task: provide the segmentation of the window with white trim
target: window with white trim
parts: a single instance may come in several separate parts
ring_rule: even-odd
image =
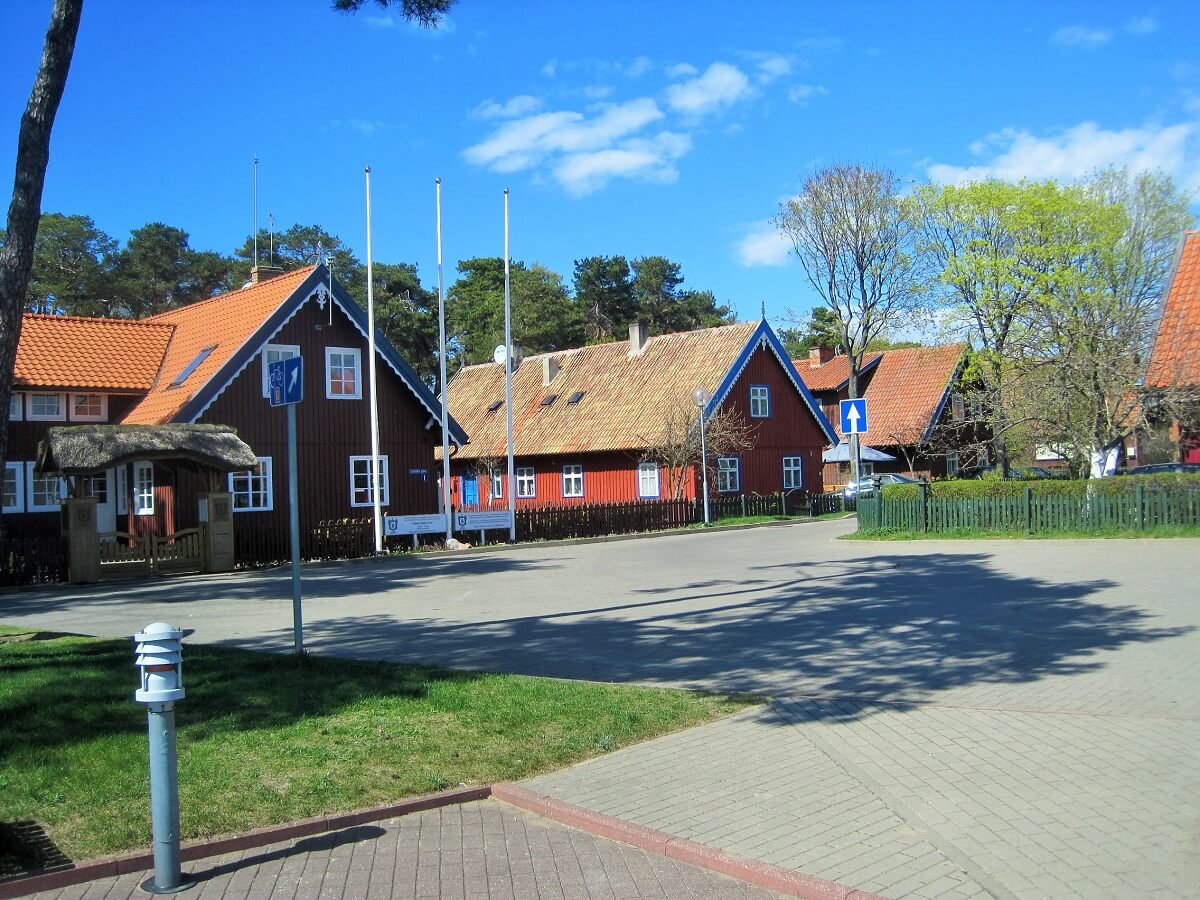
[[[99,473],[82,477],[82,496],[94,499],[100,504],[107,504],[109,500],[108,477],[106,473]]]
[[[750,385],[750,414],[752,418],[765,418],[769,417],[769,387],[765,385]]]
[[[24,464],[20,462],[9,462],[5,464],[3,487],[3,514],[24,512]]]
[[[59,421],[65,421],[66,417],[64,395],[56,393],[28,393],[27,398],[27,419],[32,420]]]
[[[23,419],[24,394],[13,392],[10,397],[9,421],[19,421]]]
[[[517,467],[515,471],[516,479],[516,494],[517,498],[534,498],[536,495],[536,485],[534,467]]]
[[[951,411],[952,419],[956,421],[962,421],[965,417],[965,404],[964,399],[961,395],[955,394],[951,398]]]
[[[951,452],[946,454],[946,471],[947,477],[954,477],[960,472],[960,460],[957,452]]]
[[[802,457],[798,456],[783,456],[783,489],[788,490],[799,489],[803,487],[802,468]]]
[[[255,468],[228,473],[228,489],[232,497],[234,512],[245,511],[269,511],[273,509],[272,457],[256,457],[257,463]]]
[[[352,507],[374,506],[373,475],[372,456],[350,456],[350,498]],[[378,457],[379,461],[380,482],[379,489],[381,507],[390,503],[390,481],[387,455],[382,454]]]
[[[58,476],[34,473],[35,462],[25,462],[27,476],[26,481],[27,488],[26,492],[28,512],[57,512],[60,508],[60,502],[67,494],[66,481]]]
[[[269,374],[269,367],[271,363],[301,355],[299,345],[268,344],[263,349],[261,354],[262,362],[261,370],[262,392],[264,398],[270,397]]]
[[[361,352],[356,348],[325,347],[326,376],[326,399],[362,399],[361,369]]]
[[[660,478],[659,465],[652,461],[638,463],[638,497],[643,498],[660,498]]]
[[[133,463],[133,511],[135,515],[142,516],[154,515],[155,508],[153,463],[148,461],[142,461]]]
[[[107,395],[99,394],[71,394],[70,399],[70,418],[74,421],[105,421],[107,417]]]
[[[505,471],[494,467],[491,471],[491,497],[494,499],[502,499],[504,495],[504,491]]]
[[[717,488],[719,492],[734,493],[740,491],[740,459],[736,457],[718,457],[717,462]]]
[[[127,515],[128,511],[128,478],[126,465],[121,465],[116,468],[116,483],[115,487],[116,495],[116,511],[118,515]]]
[[[567,498],[580,498],[584,496],[584,485],[583,468],[581,464],[564,465],[562,472],[562,497]]]

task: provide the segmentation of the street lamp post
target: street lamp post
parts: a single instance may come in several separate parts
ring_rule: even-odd
[[[705,410],[710,398],[707,390],[703,387],[697,387],[692,393],[692,401],[699,409],[699,416],[701,428],[701,444],[702,454],[701,461],[702,479],[704,522],[707,527],[710,523],[709,498],[706,457],[706,433]]]

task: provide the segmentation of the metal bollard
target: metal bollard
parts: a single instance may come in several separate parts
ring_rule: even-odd
[[[156,894],[176,893],[193,886],[180,872],[180,835],[174,702],[186,696],[182,684],[182,631],[166,623],[152,623],[132,638],[136,643],[136,664],[140,671],[140,688],[134,693],[135,700],[146,704],[148,714],[149,754],[153,840],[154,876],[141,883],[142,890]]]

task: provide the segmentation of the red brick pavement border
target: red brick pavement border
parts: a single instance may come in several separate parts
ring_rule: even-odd
[[[792,870],[732,855],[723,851],[552,798],[511,783],[492,785],[491,797],[541,816],[612,840],[726,875],[780,893],[812,900],[885,900],[880,896]]]

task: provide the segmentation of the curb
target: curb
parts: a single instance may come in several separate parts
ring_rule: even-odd
[[[255,829],[241,834],[183,844],[180,853],[181,861],[185,862],[264,846],[297,838],[334,831],[367,823],[450,805],[486,799],[491,795],[491,787],[486,786],[462,788],[417,797],[353,812],[325,815],[286,824]],[[142,852],[109,857],[0,881],[0,900],[58,889],[85,882],[151,869],[154,864],[152,853]]]
[[[714,848],[587,809],[540,794],[515,784],[501,783],[492,786],[491,797],[557,822],[641,849],[726,875],[780,893],[812,900],[885,900],[881,896],[795,871],[736,856]]]

